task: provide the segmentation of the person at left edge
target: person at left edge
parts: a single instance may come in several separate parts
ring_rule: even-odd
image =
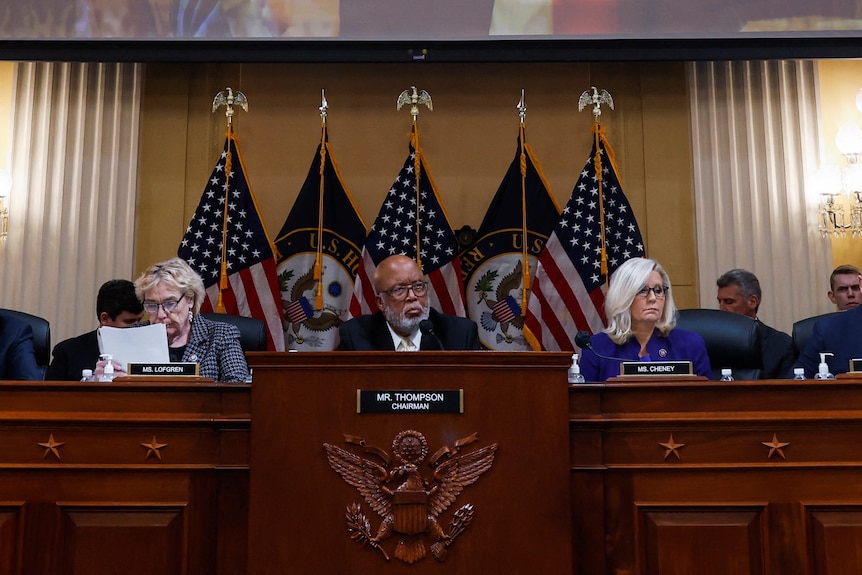
[[[135,325],[141,321],[143,314],[143,306],[136,296],[134,283],[126,279],[114,279],[106,282],[99,289],[96,300],[96,309],[99,326],[123,328]],[[56,380],[75,381],[80,380],[83,369],[93,369],[99,360],[99,347],[97,329],[63,341],[53,347],[52,360],[46,372],[46,380]]]
[[[695,375],[711,377],[711,369],[705,343],[701,336],[695,333],[675,327],[676,308],[673,300],[670,279],[660,264],[648,258],[632,258],[621,265],[610,278],[610,283],[605,302],[605,310],[609,326],[602,332],[591,336],[592,347],[596,353],[586,350],[581,351],[580,370],[587,382],[601,382],[620,375],[620,360],[631,361],[691,361]],[[613,359],[600,358],[598,354],[603,355]]]
[[[0,380],[42,380],[42,373],[37,363],[34,349],[32,328],[26,323],[17,319],[5,316],[0,318]]]
[[[412,259],[403,255],[393,255],[383,260],[376,268],[372,282],[376,293],[376,301],[380,311],[348,320],[339,329],[340,341],[338,350],[363,351],[367,350],[392,351],[452,350],[480,350],[477,325],[470,319],[443,314],[432,308],[429,303],[428,285],[418,264]],[[433,333],[419,329],[430,321]]]
[[[240,333],[237,327],[223,322],[210,321],[197,314],[206,295],[201,277],[181,258],[173,258],[149,267],[135,282],[136,294],[149,316],[148,323],[163,323],[166,327],[170,360],[175,362],[199,363],[199,375],[220,382],[247,382],[251,377],[245,356],[240,344]],[[115,376],[125,376],[124,367],[115,363]],[[105,361],[99,361],[95,373],[97,379],[104,366]]]

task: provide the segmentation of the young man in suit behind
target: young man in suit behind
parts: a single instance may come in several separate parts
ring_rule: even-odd
[[[107,282],[101,286],[97,295],[96,308],[99,325],[120,328],[130,326],[140,322],[143,315],[143,306],[136,296],[134,284],[130,280],[114,279]],[[82,369],[94,369],[99,356],[97,329],[61,342],[53,348],[53,357],[46,374],[46,380],[55,380],[76,381],[81,380]]]

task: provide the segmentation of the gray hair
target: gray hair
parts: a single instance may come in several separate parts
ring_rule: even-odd
[[[652,271],[656,271],[660,274],[663,284],[670,287],[671,283],[667,274],[660,264],[653,260],[639,257],[627,260],[610,276],[610,284],[605,301],[605,311],[608,322],[608,327],[604,330],[615,343],[622,344],[628,341],[632,334],[631,327],[631,306],[638,292],[646,285]],[[672,290],[668,290],[666,297],[663,312],[656,325],[661,335],[665,336],[676,326],[676,310]]]
[[[760,284],[758,279],[752,272],[742,269],[733,269],[720,276],[716,282],[718,288],[725,288],[735,284],[740,289],[743,299],[748,299],[752,294],[758,297],[758,305],[755,309],[755,314],[762,298],[762,293]]]
[[[205,293],[203,282],[199,274],[192,269],[185,260],[176,257],[153,265],[135,281],[135,291],[139,300],[144,301],[144,294],[157,285],[162,282],[180,291],[185,297],[192,298],[193,304],[193,314],[198,315]]]

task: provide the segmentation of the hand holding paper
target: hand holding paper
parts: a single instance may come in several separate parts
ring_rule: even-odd
[[[144,326],[125,328],[116,328],[103,326],[98,329],[98,336],[100,353],[111,354],[115,362],[122,366],[123,371],[128,371],[128,363],[166,363],[170,362],[166,329],[165,324],[151,324]]]

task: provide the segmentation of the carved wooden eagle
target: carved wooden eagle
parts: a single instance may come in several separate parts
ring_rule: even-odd
[[[425,546],[416,536],[427,533],[437,542],[444,542],[454,535],[444,533],[436,518],[452,504],[465,487],[472,484],[492,466],[497,447],[496,443],[465,454],[449,458],[435,467],[431,482],[421,476],[420,467],[425,460],[428,450],[424,436],[417,431],[407,430],[398,434],[393,444],[394,466],[391,470],[373,460],[357,455],[337,446],[325,443],[324,447],[330,466],[349,484],[356,488],[370,506],[383,520],[375,536],[367,538],[367,542],[376,547],[394,531],[402,535],[395,552],[396,557],[410,564],[425,556]],[[381,458],[388,459],[384,451]]]

